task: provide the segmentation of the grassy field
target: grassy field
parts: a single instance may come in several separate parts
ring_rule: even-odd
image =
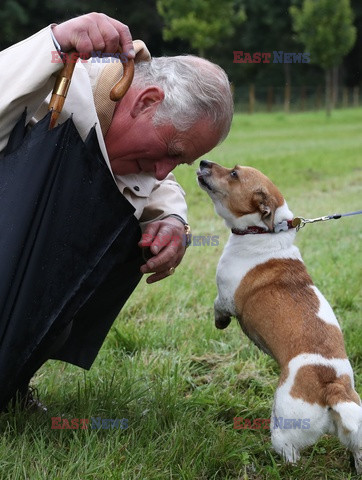
[[[225,479],[316,479],[341,480],[356,478],[349,454],[334,437],[324,437],[312,448],[306,450],[297,466],[286,466],[272,450],[269,430],[234,430],[233,417],[238,416],[251,419],[269,417],[278,377],[278,368],[275,362],[256,348],[241,332],[235,319],[226,331],[218,331],[213,325],[213,301],[216,294],[215,269],[229,233],[214,211],[209,197],[198,188],[195,179],[196,166],[180,167],[176,173],[187,194],[190,221],[194,235],[219,235],[219,246],[191,246],[182,264],[173,276],[155,285],[141,283],[117,320],[89,373],[72,366],[53,361],[44,366],[33,381],[50,411],[47,416],[18,412],[14,415],[3,414],[0,418],[0,480],[56,480],[121,479],[161,480],[172,479],[198,480]],[[281,114],[236,115],[231,133],[227,140],[205,158],[230,166],[237,164],[251,165],[262,170],[279,186],[294,213],[306,217],[362,209],[362,109],[336,111],[328,120],[323,112],[285,116]],[[297,241],[311,276],[333,306],[343,329],[348,354],[355,372],[357,391],[362,393],[361,261],[362,215],[305,227],[298,233]],[[128,429],[55,430],[51,428],[51,416],[70,419],[98,417],[127,420]]]

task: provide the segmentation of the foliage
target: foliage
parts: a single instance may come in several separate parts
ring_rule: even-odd
[[[295,29],[301,42],[305,45],[306,49],[311,55],[311,62],[318,64],[324,69],[328,69],[341,63],[343,57],[350,51],[354,44],[356,39],[356,29],[353,25],[353,15],[349,0],[304,0],[301,10],[295,6],[290,6],[290,12],[292,16]]]
[[[0,23],[2,27],[0,37],[5,38],[9,40],[9,42],[15,42],[17,39],[17,26],[21,26],[25,25],[29,20],[26,10],[15,0],[6,0],[0,11]]]
[[[234,0],[225,0],[221,2],[218,0],[210,0],[206,2],[203,0],[157,0],[157,7],[160,14],[166,23],[163,31],[165,40],[172,40],[176,38],[180,38],[188,41],[193,49],[197,50],[200,54],[220,43],[226,38],[230,37],[234,32],[236,27],[245,21],[245,15],[239,3]]]
[[[344,78],[342,79],[345,84],[349,86],[357,85],[361,82],[362,78],[362,2],[359,0],[351,0],[351,4],[353,12],[355,19],[354,24],[357,29],[357,38],[356,42],[354,46],[350,52],[344,60],[343,67]]]
[[[318,64],[233,64],[233,50],[255,52],[260,51],[269,52],[280,50],[287,52],[299,52],[303,48],[299,36],[293,35],[289,10],[291,3],[300,9],[303,0],[280,0],[276,2],[266,2],[262,0],[225,0],[221,2],[200,0],[160,0],[160,4],[164,12],[175,13],[177,17],[172,17],[178,24],[178,30],[183,32],[182,39],[171,30],[170,23],[159,14],[156,7],[157,0],[150,0],[140,3],[135,0],[124,2],[117,0],[59,0],[55,2],[48,0],[2,0],[0,12],[0,50],[31,35],[47,25],[64,21],[75,16],[92,11],[103,12],[129,25],[133,37],[144,39],[153,56],[181,54],[192,50],[196,53],[205,53],[209,59],[219,64],[225,69],[233,83],[238,86],[254,83],[259,86],[310,85],[320,85],[323,80],[323,73]],[[350,86],[361,85],[362,79],[362,8],[360,0],[351,0],[352,7],[358,34],[355,46],[344,61],[342,82]],[[162,32],[164,23],[174,40],[163,41]],[[192,47],[190,41],[195,37],[195,43]]]
[[[84,0],[59,0],[56,2],[52,2],[41,0],[5,0],[0,10],[0,47],[10,45],[31,35],[37,31],[52,23],[58,23],[74,16],[87,12],[89,8]]]
[[[304,0],[301,10],[294,6],[290,7],[290,12],[293,18],[294,27],[300,39],[305,45],[311,56],[311,62],[319,65],[326,70],[326,107],[327,115],[330,115],[333,102],[333,93],[332,89],[333,75],[332,68],[340,65],[344,56],[350,51],[354,44],[356,39],[356,29],[353,25],[353,16],[350,4],[350,0]]]
[[[266,2],[262,0],[244,0],[243,4],[246,12],[247,20],[241,27],[238,33],[241,34],[242,42],[245,49],[253,49],[257,48],[257,51],[265,51],[282,50],[288,52],[294,52],[300,46],[292,34],[292,24],[288,9],[290,5],[290,0],[280,0],[277,2]]]
[[[233,36],[216,49],[217,59],[227,70],[234,84],[241,85],[253,83],[259,85],[289,85],[301,82],[305,84],[315,84],[320,73],[315,67],[305,69],[305,64],[277,64],[271,63],[266,65],[260,64],[227,64],[227,56],[225,59],[225,51],[241,50],[245,52],[272,52],[276,51],[291,52],[302,52],[302,46],[293,35],[291,17],[289,13],[290,0],[280,0],[276,2],[266,2],[262,0],[243,0],[247,20],[238,28]]]

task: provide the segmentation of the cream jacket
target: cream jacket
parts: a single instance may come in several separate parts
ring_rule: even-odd
[[[11,131],[27,106],[27,120],[35,122],[46,114],[47,106],[57,73],[62,67],[62,63],[52,63],[52,52],[56,51],[51,34],[51,25],[25,40],[8,48],[0,53],[0,152],[5,148]],[[102,92],[98,87],[103,84],[102,79],[109,79],[106,70],[111,74],[115,65],[90,59],[86,62],[77,62],[63,111],[59,118],[61,123],[72,114],[74,122],[82,138],[85,139],[90,129],[95,125],[101,150],[109,168],[111,169],[102,133],[102,125],[109,123],[109,116],[113,114],[113,108],[108,104],[102,102]],[[187,222],[187,209],[182,188],[176,182],[172,173],[162,181],[158,181],[148,173],[114,176],[119,189],[136,209],[135,215],[143,225],[148,222],[163,218],[171,214],[179,215]],[[143,42],[135,41],[134,45],[136,53],[136,60],[150,60],[149,53]],[[94,99],[101,105],[107,105],[103,109],[97,105],[98,117]],[[117,71],[122,73],[121,64],[118,64]]]

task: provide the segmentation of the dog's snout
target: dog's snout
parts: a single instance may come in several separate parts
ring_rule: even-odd
[[[203,168],[211,168],[212,166],[212,162],[211,162],[207,160],[203,160],[200,162],[200,166],[201,170]]]

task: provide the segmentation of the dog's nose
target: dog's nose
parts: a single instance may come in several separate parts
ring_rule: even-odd
[[[201,169],[204,168],[211,168],[212,166],[212,162],[206,160],[202,160],[200,163],[200,167]]]

